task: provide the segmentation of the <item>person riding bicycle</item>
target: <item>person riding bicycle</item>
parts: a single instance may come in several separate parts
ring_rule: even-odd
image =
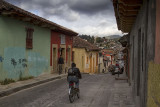
[[[58,60],[58,63],[59,75],[62,73],[63,69],[64,60],[61,54]]]
[[[67,81],[69,82],[69,89],[70,87],[70,83],[71,85],[73,81],[75,83],[75,87],[79,92],[79,79],[81,79],[82,78],[79,68],[77,68],[75,63],[71,63],[73,64],[71,65],[72,67],[68,69]]]

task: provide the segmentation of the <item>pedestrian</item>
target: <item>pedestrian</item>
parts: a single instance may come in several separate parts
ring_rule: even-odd
[[[63,70],[64,60],[61,54],[58,60],[58,64],[59,76],[61,74]]]
[[[106,59],[103,55],[103,62],[105,70],[106,70]]]

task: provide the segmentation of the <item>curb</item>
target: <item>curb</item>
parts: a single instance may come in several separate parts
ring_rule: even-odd
[[[52,81],[58,79],[60,79],[67,76],[68,75],[64,75],[60,76],[54,77],[51,78],[38,81],[31,83],[21,86],[10,89],[0,92],[0,98],[2,98],[2,97],[10,95],[16,92],[20,91],[24,89],[30,88],[38,85]]]

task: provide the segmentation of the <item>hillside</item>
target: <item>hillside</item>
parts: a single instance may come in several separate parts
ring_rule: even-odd
[[[122,36],[118,35],[112,35],[104,37],[107,39],[111,39],[120,38]]]

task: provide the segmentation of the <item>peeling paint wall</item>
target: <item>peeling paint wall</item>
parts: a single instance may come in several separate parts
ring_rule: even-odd
[[[148,94],[147,103],[147,107],[160,107],[160,64],[155,64],[154,62],[150,62],[149,64],[148,75]]]
[[[44,73],[50,73],[50,67],[49,63],[50,57],[50,36],[51,34],[50,29],[44,28],[25,22],[21,21],[11,18],[3,16],[0,15],[0,62],[0,80],[4,80],[5,78],[9,78],[17,80],[21,77],[31,76],[35,76],[35,77]],[[26,31],[25,27],[30,27],[34,29],[33,36],[33,49],[26,49]]]
[[[137,17],[135,22],[133,26],[129,36],[130,40],[130,54],[129,52],[130,58],[130,75],[131,79],[130,79],[133,90],[134,100],[137,104],[141,104],[138,106],[142,107],[146,107],[147,105],[147,96],[148,88],[147,90],[148,84],[148,72],[149,62],[154,60],[155,54],[155,39],[156,17],[156,0],[147,0],[149,1],[144,1],[143,5],[140,10]]]
[[[28,71],[30,75],[35,76],[35,77],[41,74],[45,71],[48,71],[49,60],[43,56],[40,55],[40,53],[33,52],[29,52],[28,55],[28,65],[29,71]]]

